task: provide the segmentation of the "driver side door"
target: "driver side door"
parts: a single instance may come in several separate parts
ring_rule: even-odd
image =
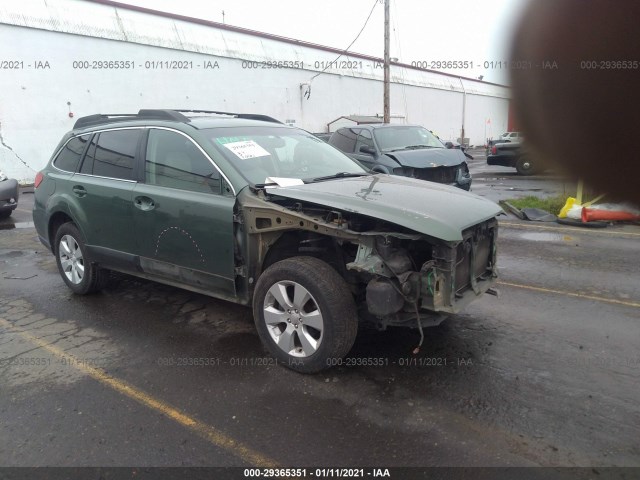
[[[144,182],[137,183],[133,192],[133,212],[140,266],[148,275],[162,278],[167,283],[186,284],[225,297],[235,295],[233,216],[235,197],[226,193],[223,187],[224,182],[212,159],[185,133],[167,128],[153,127],[148,129],[144,155]]]

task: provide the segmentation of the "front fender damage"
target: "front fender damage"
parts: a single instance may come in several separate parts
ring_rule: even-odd
[[[251,287],[262,271],[267,257],[278,253],[273,250],[286,249],[288,255],[316,255],[332,264],[343,276],[352,290],[362,319],[376,324],[380,328],[396,325],[417,326],[437,325],[449,314],[458,312],[476,298],[492,288],[497,277],[496,258],[497,220],[491,219],[462,231],[462,241],[445,241],[383,221],[356,213],[267,195],[261,191],[242,196],[238,206],[238,214],[246,243],[238,252],[236,261],[247,267],[245,282],[247,295],[251,296]]]

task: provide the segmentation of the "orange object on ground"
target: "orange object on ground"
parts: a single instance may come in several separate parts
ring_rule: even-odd
[[[582,222],[597,221],[597,220],[612,221],[640,221],[640,215],[625,211],[605,210],[595,209],[584,207],[581,216]]]

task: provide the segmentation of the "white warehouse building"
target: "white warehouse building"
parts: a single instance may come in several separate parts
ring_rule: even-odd
[[[134,113],[143,108],[198,109],[265,114],[312,132],[326,132],[334,120],[347,116],[382,116],[383,76],[382,59],[353,53],[339,57],[341,50],[218,23],[150,10],[105,0],[22,0],[0,3],[0,44],[2,48],[0,71],[0,170],[22,182],[32,181],[36,172],[45,165],[62,135],[72,128],[78,117],[99,113]],[[391,70],[391,122],[422,124],[446,140],[458,140],[464,124],[465,140],[472,145],[483,145],[486,136],[500,134],[509,127],[509,87],[419,68],[392,61]]]

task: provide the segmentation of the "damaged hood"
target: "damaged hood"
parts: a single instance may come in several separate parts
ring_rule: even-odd
[[[459,165],[466,160],[464,154],[458,149],[434,148],[422,148],[424,149],[404,150],[384,153],[402,166],[414,168],[431,168],[443,166],[454,166]]]
[[[403,177],[380,174],[368,176],[332,180],[296,186],[269,188],[268,194],[315,204],[381,219],[427,235],[447,241],[462,241],[461,232],[466,228],[494,217],[502,210],[498,205],[490,201],[455,187]]]

